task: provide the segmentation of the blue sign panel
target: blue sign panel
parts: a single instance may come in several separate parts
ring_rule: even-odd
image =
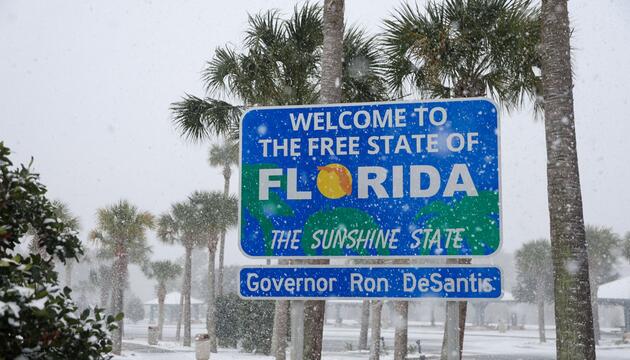
[[[257,257],[283,257],[466,256],[493,254],[500,246],[499,167],[498,115],[496,106],[488,99],[454,99],[433,101],[300,106],[250,109],[243,117],[241,123],[241,180],[240,247],[246,255]]]
[[[496,267],[467,266],[463,267],[398,267],[381,266],[377,267],[247,267],[240,269],[240,295],[244,298],[291,298],[306,299],[329,298],[382,298],[392,299],[401,298],[490,299],[496,299],[502,297],[502,278],[500,269]]]

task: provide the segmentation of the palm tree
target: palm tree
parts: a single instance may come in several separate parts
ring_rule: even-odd
[[[622,240],[620,236],[612,231],[610,228],[587,225],[585,229],[585,235],[588,253],[589,279],[591,291],[591,302],[593,318],[595,342],[597,343],[601,337],[599,323],[599,309],[597,301],[597,293],[600,285],[615,280],[618,276],[615,267],[620,255],[618,250],[622,245]]]
[[[244,46],[246,52],[240,53],[229,47],[218,48],[213,58],[208,64],[203,76],[209,95],[224,93],[241,100],[242,105],[235,105],[208,96],[202,98],[187,94],[182,101],[172,104],[175,125],[183,136],[196,142],[220,133],[235,139],[238,134],[238,119],[246,106],[267,105],[310,104],[320,99],[320,80],[324,66],[321,55],[324,48],[324,32],[322,8],[315,4],[306,4],[300,7],[296,6],[291,17],[284,21],[276,11],[269,11],[249,17]],[[343,39],[343,54],[342,75],[339,80],[343,101],[375,101],[387,99],[387,91],[381,75],[379,56],[375,40],[360,29],[351,28],[345,31]],[[307,336],[307,347],[317,350],[321,342],[321,331],[317,330],[318,336]],[[322,318],[323,310],[322,302],[313,302],[317,305],[316,319]],[[328,83],[337,87],[337,76],[330,74]],[[333,101],[323,93],[322,100]],[[322,80],[322,92],[326,82]],[[278,309],[289,309],[285,305]]]
[[[66,227],[72,231],[77,232],[80,230],[80,224],[79,219],[72,214],[67,204],[64,203],[56,199],[53,203],[55,215],[66,225]],[[68,259],[65,264],[65,286],[70,287],[72,286],[72,281],[73,259]]]
[[[539,10],[532,6],[532,0],[447,0],[442,3],[430,2],[422,9],[405,4],[389,19],[384,21],[383,51],[386,55],[385,75],[391,90],[402,96],[413,92],[424,96],[441,98],[491,96],[507,109],[521,105],[524,99],[529,98],[535,101],[541,92],[541,82],[536,70],[540,64],[537,48],[540,42]],[[466,302],[447,302],[447,309],[459,308],[459,334],[460,352],[463,344],[466,309]],[[461,263],[469,263],[471,259],[461,259]]]
[[[546,343],[544,309],[545,303],[549,300],[553,300],[552,289],[553,278],[551,260],[551,246],[548,240],[542,239],[528,242],[524,244],[515,254],[517,277],[517,284],[514,290],[514,294],[517,300],[525,302],[536,303],[538,312],[539,342]]]
[[[100,264],[97,270],[90,271],[90,280],[94,283],[99,287],[99,293],[100,307],[104,308],[108,308],[108,300],[112,286],[112,269],[111,265]]]
[[[156,261],[150,263],[145,272],[148,277],[156,279],[158,283],[157,286],[158,310],[158,340],[162,340],[164,319],[164,303],[167,290],[166,286],[168,282],[178,277],[182,270],[180,265],[167,260],[162,261]]]
[[[80,223],[78,217],[75,217],[71,212],[68,205],[59,200],[54,200],[52,203],[55,215],[59,220],[65,224],[67,229],[74,232],[78,232],[80,229]],[[47,258],[48,256],[44,248],[40,244],[40,240],[35,231],[29,230],[28,234],[32,236],[32,239],[29,246],[29,251],[32,253],[39,253],[42,257]],[[68,258],[64,265],[65,269],[65,286],[71,287],[72,279],[73,260]]]
[[[321,89],[319,95],[320,103],[338,103],[343,101],[343,84],[348,82],[344,81],[347,75],[349,80],[355,78],[354,74],[345,74],[343,70],[344,48],[344,16],[345,0],[325,0],[323,12],[323,40],[321,66]],[[305,302],[304,309],[304,358],[308,360],[316,360],[321,359],[323,336],[323,330],[325,319],[325,300],[310,300]],[[308,262],[314,264],[329,264],[328,260],[320,261],[316,260]],[[373,76],[374,84],[382,85],[378,76]],[[382,92],[380,96],[386,94]]]
[[[542,0],[542,44],[541,49],[542,91],[544,95],[544,109],[547,158],[548,203],[549,208],[554,279],[556,326],[556,355],[558,359],[595,359],[595,345],[592,310],[590,304],[590,292],[589,271],[576,145],[573,98],[573,89],[570,40],[571,32],[568,15],[567,0]]]
[[[216,338],[215,271],[215,263],[217,244],[219,239],[219,235],[226,232],[229,228],[236,225],[238,215],[238,206],[236,198],[217,191],[210,192],[194,192],[190,197],[190,201],[196,208],[198,212],[198,218],[202,227],[205,228],[206,242],[208,250],[208,281],[207,304],[207,320],[206,325],[209,337],[212,352],[216,352],[217,342]]]
[[[379,360],[381,351],[381,319],[383,304],[383,300],[373,300],[371,307],[371,330],[370,347],[370,351],[369,360]]]
[[[191,292],[192,256],[193,248],[200,246],[204,243],[206,231],[201,222],[198,209],[190,200],[173,204],[169,212],[161,215],[158,219],[158,238],[162,241],[168,243],[179,243],[185,248],[184,275],[182,289],[183,304],[182,309],[182,316],[184,320],[184,331],[183,346],[191,346],[191,299],[190,301]]]
[[[112,274],[112,294],[111,307],[114,314],[123,312],[124,306],[123,296],[124,292],[124,286],[127,280],[129,263],[142,264],[146,263],[151,250],[147,243],[146,236],[146,231],[153,228],[154,220],[151,214],[140,210],[125,199],[117,203],[97,210],[97,228],[91,231],[89,237],[100,245],[99,257],[106,259],[113,259]],[[122,340],[123,318],[119,322],[119,326],[114,335],[114,343],[113,350],[114,354],[120,354]]]
[[[532,6],[532,0],[447,0],[442,3],[430,2],[422,9],[405,5],[396,11],[392,18],[384,21],[383,50],[386,55],[385,76],[391,89],[400,95],[417,92],[424,96],[442,98],[491,96],[508,109],[520,105],[525,98],[536,100],[536,95],[540,94],[540,78],[536,70],[540,63],[537,47],[540,42],[539,9]]]
[[[226,141],[222,144],[213,144],[210,149],[208,159],[211,166],[216,167],[222,167],[222,172],[224,179],[224,189],[223,193],[225,196],[229,196],[229,192],[230,180],[232,172],[231,166],[237,166],[239,162],[239,151],[238,147],[235,143]],[[223,278],[224,256],[226,231],[222,231],[220,235],[219,260],[217,295],[222,297],[223,293]]]
[[[243,47],[245,51],[241,53],[228,46],[218,48],[202,75],[209,95],[202,98],[188,94],[180,101],[172,104],[175,125],[182,136],[193,141],[209,139],[215,135],[227,135],[233,139],[238,138],[238,122],[244,108],[250,106],[269,105],[314,104],[320,97],[320,83],[322,67],[323,29],[322,9],[318,4],[307,4],[296,6],[290,19],[282,19],[280,13],[273,10],[249,16]],[[381,66],[375,38],[367,36],[363,30],[353,27],[346,30],[343,40],[343,64],[341,82],[342,100],[348,102],[385,100],[387,92],[381,74]],[[211,97],[215,95],[227,95],[231,98],[241,99],[241,106]]]

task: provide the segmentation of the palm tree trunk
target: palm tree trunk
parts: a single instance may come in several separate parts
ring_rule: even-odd
[[[112,314],[116,315],[123,312],[124,304],[124,289],[127,269],[126,256],[123,251],[118,251],[119,256],[115,259],[113,270],[112,298],[111,302],[112,310]],[[122,344],[122,336],[124,329],[124,318],[122,318],[117,322],[118,328],[113,333],[113,341],[112,352],[117,355],[120,355]]]
[[[371,322],[370,354],[369,356],[369,360],[380,360],[381,344],[381,317],[383,304],[383,300],[373,300],[371,310],[372,315]]]
[[[225,247],[226,231],[222,231],[220,236],[219,255],[219,262],[218,277],[217,292],[218,296],[223,296],[223,289],[224,267],[224,255]],[[224,195],[229,196],[229,191],[231,172],[229,165],[223,170],[224,180]]]
[[[222,231],[220,235],[219,244],[219,264],[217,282],[217,296],[223,296],[223,289],[224,267],[224,255],[225,249],[226,231]]]
[[[538,315],[539,341],[542,343],[546,343],[545,324],[544,305],[545,301],[544,294],[544,286],[543,282],[539,282],[537,285],[536,296]]]
[[[590,296],[589,273],[575,135],[572,71],[571,66],[570,29],[567,5],[567,0],[542,0],[542,68],[547,159],[548,201],[549,207],[554,278],[556,326],[556,342],[557,358],[561,360],[569,359],[578,360],[595,359],[595,342],[593,330],[593,319]]]
[[[208,283],[207,308],[206,327],[210,343],[211,352],[216,353],[217,351],[216,324],[215,287],[215,259],[216,257],[214,240],[209,240],[208,251]]]
[[[361,350],[368,350],[368,336],[370,313],[370,301],[365,299],[362,303],[361,314],[361,323],[359,336],[358,349]]]
[[[287,300],[277,300],[275,304],[274,323],[274,342],[272,352],[276,360],[286,360],[287,339],[289,315],[289,308],[290,302]]]
[[[71,259],[67,259],[65,266],[65,286],[71,288],[72,286],[72,280],[73,264]]]
[[[409,302],[405,300],[395,301],[394,305],[396,313],[395,329],[394,350],[394,360],[405,360],[407,356],[408,330],[408,310]]]
[[[457,307],[458,316],[457,314],[458,323],[457,326],[459,334],[459,358],[462,358],[465,330],[467,311],[467,301],[446,301],[447,315],[445,321],[441,358],[445,360],[451,349],[447,349],[449,343],[449,332],[447,331],[448,327],[446,323],[450,321],[448,314],[449,307]],[[471,264],[471,258],[460,258],[458,259],[447,259],[447,264]]]
[[[159,283],[158,294],[158,340],[162,340],[163,338],[164,313],[164,305],[166,293],[166,288],[164,283]]]
[[[100,307],[103,308],[108,308],[108,306],[109,288],[103,284],[101,284],[100,289]],[[108,311],[109,314],[112,311]],[[112,309],[107,309],[110,310]]]
[[[285,300],[276,300],[274,310],[274,319],[272,335],[271,353],[276,357],[276,360],[280,359],[282,360],[286,359],[286,355],[287,341],[289,314],[290,302]],[[289,260],[279,260],[278,265],[285,265],[289,264]]]
[[[337,103],[342,101],[341,92],[343,48],[344,14],[344,0],[325,0],[323,12],[323,40],[320,100],[324,103]],[[323,340],[323,330],[325,319],[325,301],[319,300],[305,301],[304,312],[304,360],[320,360]],[[317,261],[314,263],[329,263],[329,261]]]
[[[321,358],[322,343],[323,339],[323,330],[325,319],[325,301],[321,300],[310,300],[305,301],[304,310],[304,349],[303,354],[304,360],[320,360]],[[325,262],[328,263],[327,259]]]
[[[601,339],[601,334],[599,322],[599,308],[597,300],[598,285],[596,285],[594,281],[591,281],[592,286],[591,299],[591,304],[593,315],[594,334],[595,344],[599,344],[599,340]]]
[[[180,298],[178,311],[178,315],[176,329],[176,341],[179,341],[181,338],[181,330],[183,315],[183,305],[184,301],[185,285],[185,278],[183,278],[181,291],[180,294]]]
[[[182,313],[183,317],[184,329],[183,346],[191,346],[191,293],[192,251],[192,247],[186,247],[185,252],[184,282],[183,303],[183,309]]]

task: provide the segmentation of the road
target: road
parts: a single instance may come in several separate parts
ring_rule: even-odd
[[[466,331],[464,360],[555,360],[555,350],[553,329],[549,329],[547,334],[549,342],[545,344],[538,344],[537,332],[533,329],[523,330],[512,330],[502,333],[495,330],[471,328]],[[352,325],[346,324],[340,326],[326,325],[324,335],[324,359],[341,359],[345,360],[362,359],[367,359],[367,353],[356,351],[358,328]],[[409,328],[409,345],[415,345],[416,341],[420,339],[423,353],[428,354],[439,354],[442,343],[442,329],[439,325],[434,327],[411,324]],[[598,360],[630,360],[630,346],[622,347],[610,345],[598,347]],[[126,324],[125,329],[125,339],[146,339],[147,329],[147,324]],[[386,328],[381,331],[385,344],[384,348],[386,353],[382,358],[387,359],[391,358],[394,332],[393,328]],[[167,325],[164,330],[164,340],[169,341],[175,341],[175,326]],[[603,343],[612,344],[620,335],[604,333]],[[192,325],[192,334],[202,333],[206,330],[202,323]],[[134,350],[142,352],[141,349]]]

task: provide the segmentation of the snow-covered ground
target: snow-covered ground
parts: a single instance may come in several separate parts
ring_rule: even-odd
[[[553,329],[548,329],[547,334],[549,341],[544,344],[539,344],[537,331],[533,328],[522,330],[512,330],[502,333],[494,330],[469,328],[466,333],[465,344],[465,359],[486,360],[494,359],[533,360],[554,359],[555,347]],[[171,340],[162,342],[157,346],[148,346],[146,340],[146,325],[128,325],[125,329],[125,350],[122,355],[114,360],[149,360],[194,359],[194,348],[185,348]],[[345,324],[342,326],[326,325],[324,335],[324,359],[337,360],[350,360],[367,359],[369,355],[365,352],[349,351],[345,350],[350,343],[355,348],[359,329],[353,324]],[[411,323],[409,330],[409,344],[420,340],[424,354],[438,354],[442,339],[442,330],[441,326],[431,327],[425,324]],[[616,345],[615,342],[620,339],[620,335],[607,333],[597,351],[598,360],[630,360],[630,345]],[[212,359],[223,360],[243,359],[268,360],[273,358],[266,356],[242,353],[234,349],[219,349],[218,354],[212,354]],[[394,330],[390,327],[382,330],[386,353],[380,358],[390,360],[393,356],[392,351]],[[165,331],[165,338],[170,340],[175,334],[174,326],[166,326]],[[204,332],[203,324],[193,324],[192,335]]]

